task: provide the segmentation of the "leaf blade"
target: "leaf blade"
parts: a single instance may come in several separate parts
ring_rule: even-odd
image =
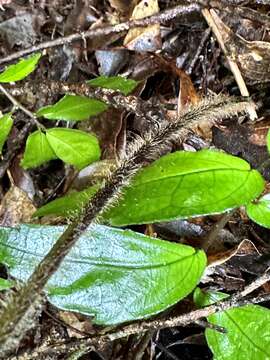
[[[246,207],[246,211],[249,218],[258,224],[264,227],[269,228],[270,228],[270,194],[266,194],[260,198],[257,202],[250,202]]]
[[[255,170],[251,170],[249,164],[242,159],[216,151],[204,150],[195,153],[179,151],[162,157],[136,175],[130,186],[123,191],[123,196],[116,206],[108,210],[103,217],[112,225],[117,226],[165,221],[196,216],[219,213],[246,204],[251,200],[257,197],[263,191],[264,181],[259,173]]]
[[[13,121],[12,118],[11,113],[7,113],[9,114],[6,114],[0,118],[0,155],[2,152],[2,150],[5,142],[10,132],[13,125]]]
[[[205,333],[208,345],[213,353],[216,360],[229,360],[236,359],[240,360],[253,359],[264,360],[270,358],[269,340],[270,334],[270,310],[258,305],[248,305],[246,306],[231,309],[211,315],[207,319],[212,323],[223,327],[228,331],[224,334],[223,334],[211,329],[206,329]],[[229,295],[217,292],[204,293],[198,289],[193,294],[198,293],[203,306],[210,304],[223,299]]]
[[[96,137],[85,132],[79,130],[62,128],[53,128],[46,131],[46,136],[49,143],[56,155],[60,159],[66,163],[73,165],[80,170],[81,169],[93,162],[99,160],[100,156],[100,149],[98,141]]]
[[[46,135],[39,130],[37,130],[28,136],[26,143],[26,146],[23,158],[21,162],[21,166],[26,169],[36,167],[41,165],[49,161],[57,158],[57,157],[50,145],[46,137]]]
[[[97,100],[81,96],[70,95],[66,95],[56,103],[42,108],[37,111],[37,116],[42,116],[50,120],[76,121],[80,121],[87,120],[92,116],[98,115],[100,113],[106,110],[108,107],[104,102]]]
[[[100,76],[91,80],[87,81],[88,84],[92,86],[110,89],[121,92],[125,95],[127,95],[133,91],[136,87],[138,84],[138,82],[132,79],[128,79],[121,76],[110,76],[112,77],[104,76]]]
[[[172,243],[160,240],[127,230],[122,230],[97,225],[85,233],[74,246],[55,275],[50,280],[47,287],[50,301],[56,306],[65,309],[84,313],[90,315],[96,314],[96,322],[100,324],[114,324],[150,316],[170,306],[191,292],[198,282],[206,265],[206,257],[204,253],[189,246]],[[19,228],[0,228],[0,261],[8,265],[13,276],[24,281],[30,276],[37,263],[46,254],[63,230],[64,227],[24,225]]]
[[[4,83],[15,82],[23,79],[29,75],[30,73],[34,71],[39,60],[41,56],[41,53],[37,53],[32,56],[25,59],[22,59],[17,63],[13,65],[8,66],[0,75],[0,83]]]

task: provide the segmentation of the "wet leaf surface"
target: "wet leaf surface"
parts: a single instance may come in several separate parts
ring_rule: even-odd
[[[189,294],[198,283],[206,264],[206,258],[204,253],[188,246],[171,243],[152,238],[127,230],[120,230],[98,225],[87,231],[75,245],[58,270],[49,281],[47,288],[48,296],[51,303],[60,308],[94,316],[97,324],[115,324],[150,316],[164,310]],[[21,280],[27,280],[38,263],[63,231],[63,227],[24,225],[16,228],[0,228],[0,261],[8,265],[12,276]]]

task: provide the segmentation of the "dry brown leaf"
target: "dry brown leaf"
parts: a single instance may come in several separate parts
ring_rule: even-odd
[[[136,28],[129,30],[124,40],[124,45],[130,50],[138,51],[142,52],[145,51],[149,51],[153,52],[161,48],[161,43],[160,28],[159,24],[155,24],[144,28]],[[132,14],[131,19],[141,19],[158,13],[159,11],[158,0],[142,0],[134,9]]]
[[[119,11],[124,14],[128,14],[132,11],[134,6],[138,3],[138,0],[109,0],[109,2],[111,6]]]
[[[0,207],[0,222],[1,226],[14,226],[20,223],[26,223],[32,221],[32,216],[36,209],[36,208],[26,194],[26,193],[16,186],[12,186],[6,194],[2,200]]]
[[[226,47],[229,56],[232,60],[236,61],[243,75],[248,79],[255,81],[266,82],[270,80],[270,43],[262,41],[248,41],[233,32],[220,18],[214,10],[210,10],[210,11],[219,30]]]

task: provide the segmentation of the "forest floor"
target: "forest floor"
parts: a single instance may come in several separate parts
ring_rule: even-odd
[[[190,132],[183,142],[175,142],[172,150],[184,150],[195,151],[206,148],[219,149],[246,160],[254,169],[258,169],[266,180],[270,180],[269,154],[266,144],[267,134],[270,127],[270,99],[269,95],[270,63],[270,5],[260,0],[233,0],[209,1],[209,8],[199,7],[206,1],[191,2],[187,1],[147,0],[142,1],[110,0],[38,0],[0,0],[0,65],[1,69],[28,54],[23,51],[38,45],[43,55],[35,72],[18,85],[47,83],[54,81],[78,83],[103,75],[109,76],[122,75],[140,82],[131,95],[152,104],[153,109],[163,108],[168,119],[172,119],[186,109],[215,94],[248,98],[257,107],[251,109],[248,115],[230,117],[219,124],[204,122]],[[240,207],[224,219],[224,215],[215,215],[148,225],[131,226],[133,230],[167,240],[196,246],[210,234],[212,238],[207,250],[208,258],[215,264],[204,283],[206,288],[231,294],[241,291],[250,282],[263,274],[269,266],[270,230],[251,221]],[[24,151],[26,138],[34,128],[23,112],[17,111],[14,125],[4,148],[0,165],[0,226],[11,226],[32,221],[31,216],[37,208],[72,191],[82,190],[101,179],[104,174],[103,169],[90,166],[80,172],[57,159],[30,170],[23,169],[20,164]],[[159,330],[153,329],[141,335],[135,335],[103,344],[90,351],[69,358],[65,352],[47,354],[44,359],[144,359],[179,359],[191,360],[211,359],[212,355],[204,336],[206,321],[182,327],[178,326]],[[126,149],[127,145],[135,136],[146,133],[152,125],[144,118],[124,109],[111,107],[107,111],[86,121],[68,125],[96,135],[100,142],[104,164],[113,164]],[[89,317],[59,310],[47,302],[36,327],[28,332],[13,358],[31,358],[31,351],[63,341],[68,345],[70,339],[83,337],[100,332],[100,327],[93,325]],[[41,89],[27,90],[16,98],[33,113],[39,108],[56,102],[62,97],[58,93],[47,93]],[[133,20],[156,16],[155,24],[151,21],[139,29],[116,32],[117,23],[127,23],[126,29],[134,27]],[[187,298],[161,317],[185,311],[185,306],[190,309],[190,303]],[[0,108],[3,114],[11,110],[11,102],[0,93]],[[43,224],[63,224],[64,219],[56,217],[34,220]],[[7,270],[3,265],[1,269],[1,277],[7,277]],[[49,128],[52,124],[51,120],[43,120],[43,125]],[[176,6],[177,16],[172,10],[167,17],[162,15]],[[78,33],[78,37],[73,41],[69,41],[68,36]],[[88,36],[80,35],[89,30],[95,30]],[[102,29],[98,36],[93,35],[96,29]],[[264,291],[269,292],[270,288],[265,283]],[[178,6],[190,6],[190,11]],[[61,38],[63,42],[59,44],[54,41]],[[112,31],[106,32],[109,25]],[[134,9],[139,2],[140,8]]]

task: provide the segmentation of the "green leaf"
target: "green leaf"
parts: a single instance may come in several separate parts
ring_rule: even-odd
[[[12,287],[13,286],[13,282],[10,281],[2,278],[0,278],[0,291],[6,290]]]
[[[121,76],[115,76],[109,77],[105,76],[101,76],[87,82],[89,85],[94,86],[110,89],[121,92],[125,95],[127,95],[133,91],[136,87],[138,84],[138,82],[134,80],[125,78]]]
[[[250,169],[250,165],[245,160],[217,151],[204,150],[196,152],[188,152],[180,151],[164,156],[136,175],[129,188],[123,191],[123,197],[114,208],[109,209],[105,215],[111,225],[121,226],[131,224],[151,223],[161,221],[168,221],[179,218],[185,218],[210,214],[220,213],[246,204],[260,195],[264,187],[264,181],[259,172]]]
[[[72,216],[82,210],[84,206],[88,203],[91,198],[95,193],[99,187],[98,185],[94,185],[84,190],[79,192],[75,192],[62,197],[52,201],[38,209],[33,215],[33,217],[39,217],[54,214],[61,216]]]
[[[26,169],[36,167],[51,160],[56,159],[57,157],[50,145],[45,134],[38,130],[29,135],[26,142],[26,146],[23,158],[21,162],[21,166]]]
[[[269,154],[270,152],[270,129],[267,134],[267,140],[266,138],[267,142],[267,147]]]
[[[11,113],[7,113],[9,114],[6,114],[0,118],[0,154],[2,153],[2,149],[5,142],[10,132],[13,125],[13,121],[11,115]]]
[[[246,209],[248,217],[258,224],[267,228],[270,228],[270,194],[268,193],[261,197],[258,201],[249,203],[246,207]]]
[[[48,296],[51,303],[60,308],[95,316],[97,324],[115,324],[147,317],[164,310],[189,294],[199,281],[206,265],[206,257],[203,251],[198,251],[191,247],[148,237],[144,235],[128,230],[122,230],[96,225],[86,232],[73,247],[47,285]],[[64,227],[31,225],[23,225],[17,228],[0,228],[0,262],[8,264],[12,276],[23,281],[27,280],[40,260],[48,252],[52,245],[63,231]]]
[[[255,305],[249,305],[240,307],[217,313],[208,317],[208,321],[225,328],[228,331],[224,334],[208,328],[205,332],[207,342],[214,355],[214,360],[254,360],[252,359],[261,360],[270,359],[270,349],[269,345],[270,331],[270,310],[261,306]],[[207,305],[223,298],[227,294],[219,293],[211,293],[206,295],[206,300],[201,302]],[[204,296],[203,292],[200,296],[201,300]]]
[[[59,159],[60,159],[66,163],[73,165],[80,170],[95,161],[99,160],[100,156],[100,148],[96,137],[85,132],[78,130],[62,128],[53,128],[48,130],[47,130],[46,134],[48,142]]]
[[[8,66],[5,71],[0,74],[0,83],[4,83],[15,82],[23,79],[29,75],[30,73],[34,71],[39,60],[42,54],[38,53],[34,55],[25,59],[22,59],[16,64]]]
[[[87,120],[91,117],[99,114],[107,109],[107,105],[101,101],[80,96],[70,95],[65,95],[62,99],[55,104],[44,107],[38,110],[37,115],[42,116],[48,119],[53,120],[78,121]]]

